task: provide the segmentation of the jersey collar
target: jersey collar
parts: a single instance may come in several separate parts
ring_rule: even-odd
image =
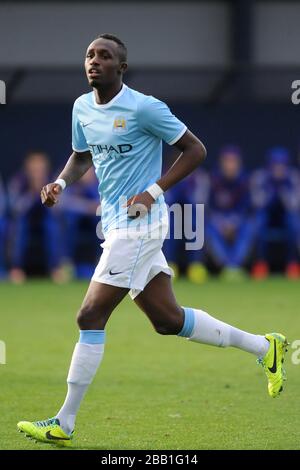
[[[118,93],[118,94],[113,97],[108,103],[102,104],[98,104],[96,101],[95,97],[95,93],[93,91],[93,100],[94,104],[97,108],[106,109],[110,107],[114,102],[122,96],[124,92],[127,88],[127,84],[126,86],[123,82],[121,90]]]

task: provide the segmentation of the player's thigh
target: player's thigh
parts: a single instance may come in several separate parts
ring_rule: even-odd
[[[183,323],[183,311],[181,306],[177,302],[172,286],[171,277],[163,272],[160,272],[149,282],[145,288],[134,300],[138,306],[148,317],[156,329],[162,329],[170,327],[176,333],[181,330]]]
[[[84,299],[78,314],[78,322],[80,327],[93,329],[93,324],[96,329],[104,327],[112,312],[128,293],[128,289],[93,281],[91,281]]]

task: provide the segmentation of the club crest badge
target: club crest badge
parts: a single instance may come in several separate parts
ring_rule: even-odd
[[[124,116],[118,116],[114,119],[113,126],[113,132],[118,133],[122,133],[126,132],[127,128],[127,124],[126,120]]]

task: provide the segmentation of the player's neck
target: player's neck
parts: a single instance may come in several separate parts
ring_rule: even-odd
[[[123,85],[122,81],[106,87],[102,85],[101,89],[94,88],[94,92],[97,105],[98,104],[105,104],[111,101],[120,91]]]

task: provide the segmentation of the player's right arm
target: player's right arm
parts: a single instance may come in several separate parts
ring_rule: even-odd
[[[78,111],[81,105],[81,96],[74,103],[72,114],[72,145],[73,151],[63,170],[57,178],[64,180],[66,187],[80,179],[88,170],[92,165],[92,157],[85,136],[83,132],[81,118],[78,117]],[[51,207],[58,202],[58,198],[62,190],[62,186],[54,182],[49,184],[42,188],[41,195],[42,203],[48,207]]]
[[[89,169],[93,165],[92,158],[90,151],[79,152],[73,151],[63,170],[58,177],[58,179],[63,179],[66,183],[67,187],[81,178]],[[60,184],[53,182],[55,183],[50,183],[43,187],[41,191],[41,200],[44,205],[48,207],[52,207],[54,205],[58,202],[59,196],[62,191],[62,188]]]

